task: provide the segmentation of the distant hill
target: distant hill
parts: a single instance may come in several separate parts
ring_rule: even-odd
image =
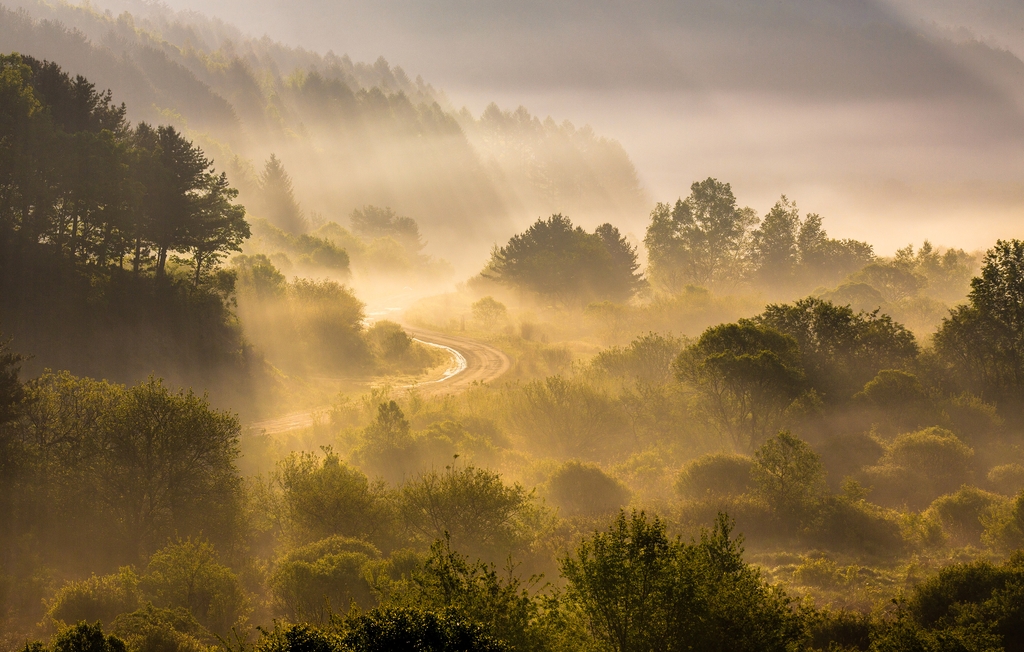
[[[153,9],[147,16],[115,15],[86,7],[28,2],[19,11],[0,7],[0,51],[14,51],[60,62],[71,73],[85,75],[101,88],[112,88],[115,101],[128,103],[130,120],[175,124],[202,145],[240,190],[243,203],[258,214],[259,171],[271,153],[278,155],[294,181],[296,196],[309,218],[346,222],[353,209],[368,204],[387,206],[416,219],[439,254],[457,243],[483,256],[491,244],[539,215],[563,211],[589,223],[627,215],[641,218],[649,208],[629,156],[618,144],[588,129],[531,116],[524,108],[512,113],[492,107],[479,118],[450,106],[442,92],[381,58],[370,64],[353,62],[351,58],[288,47],[267,38],[252,38],[225,23],[195,15]]]

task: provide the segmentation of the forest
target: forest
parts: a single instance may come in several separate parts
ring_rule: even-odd
[[[72,63],[15,51],[0,56],[0,652],[652,651],[656,650],[945,652],[1024,651],[1024,240],[1007,236],[976,252],[925,241],[883,255],[869,241],[830,236],[834,224],[785,195],[760,210],[744,205],[728,181],[710,176],[649,205],[623,148],[591,130],[491,106],[478,118],[451,109],[440,91],[384,62],[372,66],[240,36],[216,21],[113,17],[85,7],[37,4],[32,12],[1,9],[0,45],[19,39],[57,50],[74,45],[103,82],[70,71]],[[490,376],[449,389],[482,349],[508,363]],[[496,243],[482,264],[466,252],[493,235]],[[639,205],[648,213],[639,237],[624,225]],[[537,217],[516,225],[511,206]],[[353,172],[333,186],[317,176]],[[196,92],[170,94],[175,79]],[[171,96],[200,104],[161,106]],[[51,19],[78,20],[77,32]]]

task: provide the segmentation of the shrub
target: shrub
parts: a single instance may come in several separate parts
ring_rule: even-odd
[[[1021,491],[1015,498],[995,507],[985,523],[984,539],[987,543],[1006,550],[1013,550],[1024,547],[1024,491]]]
[[[749,491],[752,487],[751,471],[753,466],[753,460],[749,457],[726,453],[715,453],[703,456],[692,461],[682,470],[676,483],[677,492],[685,498],[695,500],[711,496],[715,497],[740,495]]]
[[[904,505],[913,509],[922,509],[940,495],[951,493],[970,481],[973,450],[957,438],[955,434],[942,428],[934,427],[898,436],[889,446],[879,465],[865,469],[862,476],[865,484],[872,487],[871,499],[881,504],[894,507]]]
[[[995,466],[987,473],[987,479],[991,487],[1000,493],[1007,495],[1014,495],[1024,489],[1024,466],[1016,463]]]
[[[223,635],[248,615],[248,600],[236,575],[227,567],[219,563],[216,552],[211,544],[205,541],[189,538],[175,542],[154,553],[140,582],[141,587],[157,606],[188,609],[201,624],[215,633]]]
[[[333,612],[345,612],[353,602],[364,610],[375,605],[375,598],[365,571],[367,563],[372,559],[379,557],[379,552],[371,545],[361,541],[334,536],[292,551],[279,562],[270,582],[279,605],[286,617],[295,620],[325,622]]]
[[[549,481],[548,488],[549,497],[565,516],[610,514],[615,512],[629,502],[631,491],[618,480],[604,473],[599,467],[582,463],[578,461],[569,461],[556,470]]]
[[[211,652],[214,648],[207,644],[212,637],[186,609],[160,609],[148,604],[135,612],[120,615],[114,621],[111,628],[113,634],[124,640],[131,652]]]
[[[393,514],[388,496],[383,487],[371,485],[364,474],[346,464],[329,448],[324,448],[322,457],[312,453],[292,454],[279,463],[277,480],[282,489],[286,516],[292,536],[301,543],[311,542],[335,535],[367,539],[379,545],[388,542],[392,532]]]
[[[936,499],[929,508],[942,525],[945,532],[957,545],[980,544],[984,527],[983,522],[993,508],[1004,501],[1001,497],[974,487],[964,486],[955,493],[942,496]]]
[[[81,622],[59,632],[54,638],[51,652],[126,652],[126,647],[123,641],[114,636],[104,636],[102,626],[98,623],[91,625]]]
[[[348,622],[349,631],[344,638],[344,646],[354,652],[391,652],[397,650],[411,650],[465,652],[503,652],[509,648],[487,634],[483,627],[447,613],[437,613],[415,609],[387,607],[373,610]]]
[[[755,492],[775,514],[784,519],[792,519],[804,525],[816,515],[816,511],[827,492],[824,470],[819,457],[805,442],[785,431],[766,441],[757,451],[751,474],[755,487]]]
[[[136,610],[140,603],[139,578],[131,568],[125,567],[114,574],[102,576],[91,575],[88,579],[68,582],[58,590],[48,608],[47,615],[55,622],[67,625],[81,621],[111,623],[118,615]]]

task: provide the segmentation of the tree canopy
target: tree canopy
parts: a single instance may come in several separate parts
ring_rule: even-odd
[[[610,224],[600,225],[592,235],[558,213],[544,220],[538,219],[526,232],[513,236],[505,246],[495,249],[484,275],[510,286],[535,293],[568,304],[583,304],[596,300],[626,301],[642,289],[646,283],[638,272],[639,265],[635,248]]]

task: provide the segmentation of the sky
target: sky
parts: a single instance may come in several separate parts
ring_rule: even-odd
[[[938,244],[974,249],[989,246],[997,237],[1024,237],[1024,3],[996,0],[631,0],[167,0],[168,7],[216,16],[246,31],[317,51],[350,55],[354,60],[373,61],[379,56],[442,89],[452,104],[479,113],[491,101],[508,110],[523,104],[534,114],[586,125],[621,142],[631,156],[651,201],[675,201],[695,180],[712,176],[731,183],[740,202],[764,214],[782,193],[795,200],[802,210],[823,214],[831,235],[869,240],[881,254],[927,238]],[[99,0],[93,4],[114,9],[131,0]],[[642,236],[643,221],[622,226]]]

